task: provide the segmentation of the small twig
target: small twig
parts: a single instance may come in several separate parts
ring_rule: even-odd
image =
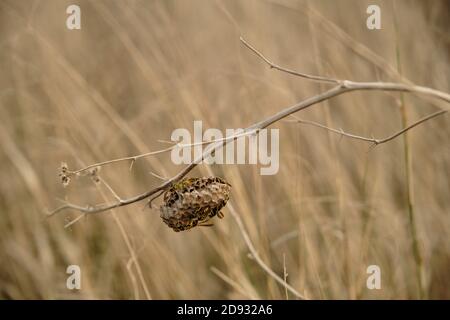
[[[141,158],[168,152],[175,148],[178,145],[174,145],[174,146],[159,150],[138,155],[134,156],[119,158],[111,160],[101,162],[89,165],[83,168],[73,171],[71,171],[67,172],[71,175],[75,175],[79,173],[83,172],[96,167],[100,167],[111,164],[119,162],[127,161],[131,161],[130,169],[135,161]]]
[[[149,199],[147,203],[146,202],[146,206],[150,207],[148,208],[153,208],[152,206],[152,202],[156,199],[163,194],[164,190],[161,190],[161,191]]]
[[[153,176],[163,181],[167,181],[168,179],[167,177],[163,177],[151,171],[149,173]]]
[[[113,189],[106,181],[99,176],[97,176],[99,180],[102,184],[106,186],[106,187],[117,201],[120,202],[124,201],[122,199]]]
[[[426,121],[438,116],[446,113],[446,110],[440,110],[422,118],[410,125],[402,129],[387,137],[382,139],[370,138],[349,133],[346,132],[341,129],[337,129],[331,128],[317,122],[306,120],[304,120],[294,116],[290,116],[296,119],[294,120],[285,120],[285,122],[292,122],[311,125],[317,127],[336,133],[342,136],[348,137],[354,139],[371,142],[376,146],[387,142],[392,140],[411,129]]]
[[[163,149],[155,151],[145,153],[133,156],[119,158],[96,163],[87,166],[73,171],[67,170],[67,175],[70,176],[76,175],[93,168],[101,167],[107,165],[127,161],[131,161],[129,170],[131,170],[133,165],[138,159],[146,157],[164,153],[169,152],[176,148],[186,148],[226,141],[232,140],[241,137],[249,135],[254,134],[257,130],[254,130],[255,132],[249,131],[226,137],[209,141],[205,141],[197,142],[189,144],[183,144],[172,142],[170,147]],[[161,142],[164,140],[158,140]],[[168,142],[169,141],[163,141]]]
[[[158,139],[157,142],[168,144],[173,145],[177,144],[178,143],[170,140],[168,140]]]
[[[450,102],[450,95],[441,91],[425,87],[408,84],[408,85],[399,83],[381,82],[358,82],[347,80],[316,76],[301,73],[279,66],[268,59],[262,53],[252,46],[241,36],[240,40],[243,44],[272,68],[293,75],[312,80],[338,84],[343,88],[350,89],[347,91],[360,90],[379,90],[390,91],[413,92],[436,97],[447,102]]]
[[[249,49],[263,60],[268,64],[270,68],[276,69],[280,71],[284,72],[310,80],[329,83],[339,84],[340,80],[324,77],[312,75],[307,74],[298,72],[293,70],[282,67],[274,63],[265,57],[262,53],[257,50],[252,46],[242,37],[240,37],[240,41]]]
[[[130,163],[129,171],[131,171],[136,160],[134,159],[132,159]]]
[[[68,228],[86,216],[86,213],[83,213],[81,214],[76,218],[72,220],[66,224],[65,223],[64,228]]]
[[[84,207],[69,203],[67,203],[47,213],[47,216],[52,216],[60,212],[61,211],[68,209],[73,209],[82,212],[88,213],[92,210],[92,206],[87,205],[85,206]]]

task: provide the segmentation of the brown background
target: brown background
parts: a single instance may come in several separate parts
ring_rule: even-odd
[[[66,8],[73,1],[0,1],[0,298],[119,298],[123,299],[168,298],[286,298],[285,290],[248,257],[248,249],[235,222],[225,208],[225,218],[213,226],[176,234],[161,222],[158,210],[143,209],[144,202],[86,218],[64,230],[64,224],[79,215],[71,211],[46,220],[44,211],[60,205],[57,198],[90,205],[112,199],[106,187],[94,185],[88,178],[75,179],[63,189],[57,175],[60,162],[67,162],[70,169],[105,160],[161,149],[175,128],[193,129],[193,120],[202,120],[205,128],[233,128],[246,126],[329,87],[271,70],[239,43],[240,34],[277,63],[304,72],[360,81],[408,81],[449,92],[449,1],[395,1],[360,1],[76,1],[82,11],[82,30],[72,31],[65,29]],[[326,299],[418,298],[417,267],[412,250],[412,236],[406,196],[404,141],[402,137],[369,151],[369,143],[348,139],[310,126],[279,122],[272,127],[280,129],[280,171],[275,176],[260,176],[258,166],[242,165],[210,166],[214,174],[226,178],[233,187],[231,199],[262,259],[282,278],[285,265],[289,284],[309,298]],[[408,134],[412,161],[413,206],[422,256],[426,292],[430,298],[449,298],[450,172],[450,134],[448,114],[417,127]],[[297,116],[361,135],[383,138],[402,127],[398,104],[400,95],[373,91],[346,94],[310,108]],[[148,172],[170,177],[182,168],[171,163],[169,153],[139,160],[129,172],[129,162],[102,168],[101,175],[123,198],[137,194],[161,183]],[[406,94],[405,101],[409,123],[437,110],[440,104]],[[82,289],[74,292],[65,288],[67,265],[78,264],[82,271]],[[375,263],[382,269],[382,291],[366,289],[366,268]],[[366,8],[371,3],[381,7],[382,30],[371,31],[366,28]],[[191,172],[190,176],[209,175],[204,164]],[[400,56],[401,76],[398,72],[396,50]]]

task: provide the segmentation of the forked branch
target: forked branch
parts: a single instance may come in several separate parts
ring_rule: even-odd
[[[444,92],[426,87],[413,85],[407,85],[399,83],[383,82],[358,82],[347,80],[311,75],[294,71],[290,69],[280,66],[274,63],[251,45],[242,37],[240,37],[240,41],[271,68],[296,76],[310,80],[338,84],[343,88],[349,89],[349,91],[358,90],[370,90],[393,91],[401,91],[427,95],[433,97],[443,100],[450,103],[450,95]],[[446,110],[450,110],[448,106]]]
[[[317,127],[318,127],[349,138],[370,142],[375,146],[385,143],[394,139],[411,129],[426,121],[443,114],[447,112],[446,110],[440,110],[422,118],[416,121],[410,125],[392,134],[385,138],[381,139],[371,138],[357,135],[345,132],[343,129],[337,129],[331,128],[317,122],[301,119],[297,117],[291,116],[296,120],[285,120],[288,122],[311,125]]]

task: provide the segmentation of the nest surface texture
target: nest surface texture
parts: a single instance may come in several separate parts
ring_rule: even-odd
[[[187,230],[199,225],[211,225],[207,222],[216,215],[221,219],[223,215],[220,211],[226,204],[230,197],[231,185],[221,178],[217,177],[204,177],[200,178],[186,178],[176,183],[164,193],[164,202],[160,207],[160,216],[166,224],[176,232]]]

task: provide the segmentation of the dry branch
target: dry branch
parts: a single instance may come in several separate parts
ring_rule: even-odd
[[[374,146],[385,143],[394,139],[411,129],[426,121],[443,114],[447,112],[446,110],[440,110],[422,118],[416,121],[410,125],[396,132],[385,138],[381,139],[371,138],[357,135],[345,132],[343,129],[337,129],[331,128],[317,122],[301,119],[297,117],[293,116],[296,120],[286,120],[287,122],[291,122],[310,125],[318,127],[341,135],[350,138],[364,141],[373,143]]]
[[[272,68],[303,78],[311,80],[336,84],[331,89],[313,96],[284,109],[273,115],[244,129],[243,135],[257,134],[262,129],[266,128],[280,120],[309,107],[342,94],[354,91],[365,91],[369,90],[407,92],[433,97],[444,101],[450,104],[450,94],[430,88],[421,86],[387,82],[358,82],[346,80],[340,80],[301,73],[279,66],[267,58],[241,37],[240,39],[243,44]],[[179,181],[214,151],[235,140],[237,137],[227,137],[222,141],[210,143],[201,156],[196,158],[193,162],[184,168],[177,174],[160,185],[150,190],[136,196],[126,199],[121,199],[114,203],[92,206],[81,206],[68,203],[47,214],[50,216],[67,209],[71,209],[86,213],[97,213],[124,206],[149,198],[159,192],[167,189],[174,183]],[[440,114],[445,113],[449,108],[447,105],[447,109],[439,113],[428,116],[428,118],[414,125],[417,125]],[[130,160],[139,156],[134,157],[118,159],[115,162],[119,161]],[[405,127],[397,136],[410,129]],[[111,163],[107,161],[102,164]],[[95,167],[93,164],[90,168]]]

